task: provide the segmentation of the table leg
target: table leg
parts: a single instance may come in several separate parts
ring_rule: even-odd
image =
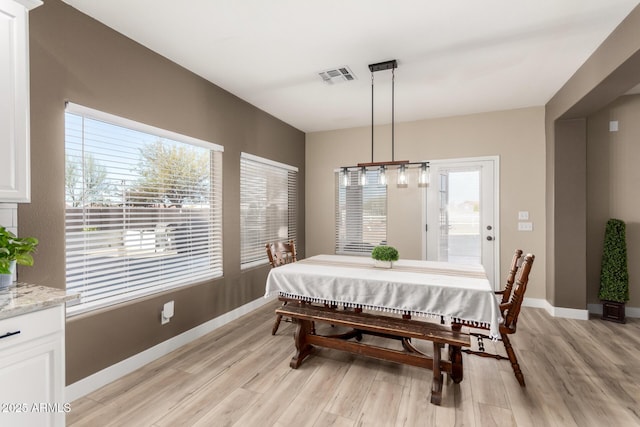
[[[452,371],[450,377],[456,384],[460,383],[463,379],[463,367],[462,354],[461,347],[449,345],[449,359],[451,363],[451,367]]]
[[[441,372],[440,366],[441,354],[441,344],[434,342],[433,345],[433,379],[431,393],[431,403],[437,405],[441,405],[442,394],[442,390],[443,376]]]
[[[292,358],[290,362],[290,368],[297,369],[305,358],[311,353],[313,346],[309,344],[307,338],[308,336],[314,328],[313,322],[307,320],[297,319],[297,329],[294,337],[296,349],[296,354]]]

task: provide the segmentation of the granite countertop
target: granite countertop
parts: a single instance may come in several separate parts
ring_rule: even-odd
[[[3,319],[44,309],[73,300],[78,299],[81,294],[69,294],[65,291],[60,289],[45,286],[22,283],[18,283],[0,291],[0,319]]]

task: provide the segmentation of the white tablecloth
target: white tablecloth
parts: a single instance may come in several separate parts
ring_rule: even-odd
[[[276,295],[294,299],[350,307],[359,307],[393,313],[409,313],[413,316],[445,317],[448,321],[461,320],[489,327],[492,339],[498,337],[501,318],[498,303],[482,266],[439,262],[411,260],[400,260],[394,263],[392,269],[375,268],[371,258],[334,255],[320,255],[272,269],[267,280],[265,297]]]

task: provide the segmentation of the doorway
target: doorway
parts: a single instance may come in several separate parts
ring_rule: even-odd
[[[425,190],[424,222],[423,233],[423,258],[428,260],[458,263],[477,263],[482,264],[492,285],[496,290],[501,284],[496,274],[500,271],[499,266],[498,169],[499,157],[484,157],[480,158],[442,160],[430,161],[430,184]]]

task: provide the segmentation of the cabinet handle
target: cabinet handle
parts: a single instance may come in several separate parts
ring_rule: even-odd
[[[0,337],[0,339],[1,339],[16,335],[21,333],[21,331],[19,330],[15,332],[8,332]]]

